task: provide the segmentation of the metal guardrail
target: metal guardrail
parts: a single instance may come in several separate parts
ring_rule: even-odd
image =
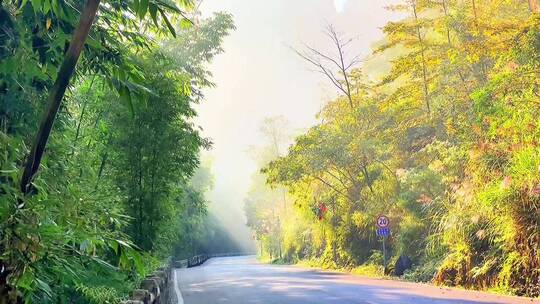
[[[198,255],[188,259],[187,266],[189,268],[201,265],[202,264],[207,261],[210,257],[207,255]]]
[[[188,268],[195,267],[201,265],[209,259],[212,258],[218,257],[237,256],[247,255],[249,253],[240,252],[236,252],[234,253],[226,253],[216,254],[206,255],[208,254],[197,255],[188,259],[180,260],[175,261],[173,264],[175,268]]]

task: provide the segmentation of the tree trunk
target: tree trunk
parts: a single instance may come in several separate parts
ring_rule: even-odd
[[[98,190],[100,180],[104,170],[108,156],[108,152],[104,152],[101,160],[99,169],[97,175],[95,190]]]
[[[26,162],[20,184],[20,189],[23,194],[28,194],[32,189],[31,184],[33,177],[37,172],[54,122],[66,90],[85,42],[99,6],[100,0],[88,0],[84,9],[81,15],[79,24],[74,34],[59,71],[57,77],[48,97],[48,106],[42,117],[40,125],[30,153]]]
[[[88,104],[88,100],[89,99],[85,98],[82,108],[81,113],[77,126],[76,133],[74,141],[74,146],[75,146],[79,138],[81,132],[81,128],[86,110]],[[92,89],[94,83],[95,77],[95,75],[94,75],[89,86],[88,92],[89,91]]]
[[[137,227],[137,241],[138,239],[137,245],[145,250],[143,239],[143,201],[144,203],[143,196],[143,180],[142,147],[140,143],[138,145],[137,161],[138,165],[138,218],[136,219]],[[138,122],[138,137],[141,138],[141,122]]]
[[[417,36],[421,48],[422,68],[423,90],[426,107],[428,114],[431,114],[431,110],[429,97],[429,93],[427,75],[427,68],[425,54],[425,50],[424,41],[421,34],[418,15],[417,12],[416,2],[412,2],[412,6],[413,14],[415,19]]]
[[[482,27],[480,24],[478,14],[478,9],[475,0],[472,0],[472,6],[474,17],[474,23],[481,39],[483,42],[483,38],[484,36]],[[485,57],[486,57],[482,51],[482,53],[480,57],[479,65],[481,70],[481,79],[482,83],[486,83],[487,79],[487,74],[488,74],[486,65],[484,61]]]
[[[452,45],[450,31],[450,26],[446,22],[446,34],[449,47],[450,46]],[[446,19],[448,19],[449,15],[448,9],[447,7],[446,0],[443,0],[442,3],[443,11]],[[447,22],[447,20],[445,21]]]

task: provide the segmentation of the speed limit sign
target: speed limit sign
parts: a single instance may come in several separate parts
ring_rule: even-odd
[[[376,223],[379,228],[387,228],[389,226],[390,222],[388,217],[383,215],[379,215],[381,216],[378,216]]]
[[[386,247],[385,242],[386,238],[390,236],[390,231],[389,224],[390,226],[390,221],[388,217],[384,215],[379,215],[376,220],[376,224],[378,228],[376,232],[377,232],[377,236],[378,236],[382,237],[382,241],[383,261],[384,269],[386,270],[387,265],[386,256]]]

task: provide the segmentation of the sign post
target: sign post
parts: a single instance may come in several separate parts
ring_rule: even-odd
[[[390,235],[390,227],[389,229],[390,222],[388,217],[384,215],[380,215],[377,217],[376,224],[378,228],[377,231],[377,235],[382,237],[382,243],[383,259],[384,271],[386,272],[387,267],[386,256],[386,247],[385,242],[386,238]]]
[[[383,259],[384,273],[386,274],[387,265],[386,262],[386,252],[385,241],[386,237],[384,235],[382,241],[383,255]]]

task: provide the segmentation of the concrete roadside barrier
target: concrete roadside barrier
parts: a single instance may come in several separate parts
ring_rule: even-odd
[[[131,295],[130,298],[123,302],[123,304],[177,304],[178,300],[175,290],[173,276],[174,268],[189,268],[199,266],[211,258],[217,257],[236,256],[245,255],[245,253],[224,253],[222,254],[214,254],[210,255],[204,254],[191,257],[187,259],[175,261],[171,258],[169,263],[165,266],[158,269],[141,281],[139,288],[134,290]]]

